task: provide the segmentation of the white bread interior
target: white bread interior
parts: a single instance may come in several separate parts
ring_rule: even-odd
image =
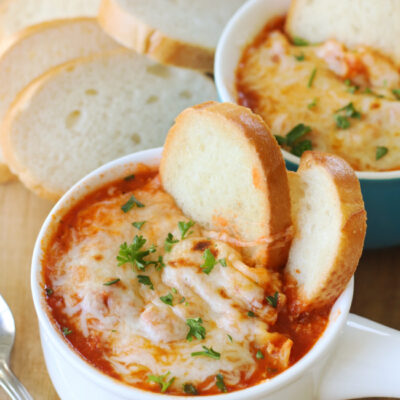
[[[245,0],[178,0],[171,1],[159,0],[103,0],[99,12],[99,21],[105,31],[122,44],[141,53],[145,53],[163,63],[207,71],[213,71],[213,61],[215,49],[219,38],[225,25],[237,9],[243,4]]]
[[[288,172],[291,201],[292,218],[295,230],[287,264],[285,270],[297,293],[295,297],[296,301],[292,306],[295,311],[300,312],[331,305],[346,287],[358,264],[362,251],[366,228],[366,216],[359,182],[353,170],[344,160],[336,156],[319,152],[305,152],[301,159],[298,173]]]
[[[243,247],[243,251],[249,262],[271,268],[281,268],[286,261],[291,238],[291,226],[289,192],[285,166],[278,144],[261,118],[246,108],[235,104],[208,102],[185,110],[177,118],[167,137],[160,167],[160,174],[163,186],[173,197],[178,205],[186,215],[212,231],[223,233],[239,242],[244,242],[249,247]]]
[[[6,161],[22,182],[40,196],[54,200],[60,197],[72,184],[97,167],[111,160],[133,152],[162,145],[175,116],[183,109],[193,104],[217,97],[214,84],[209,78],[195,71],[164,66],[130,50],[121,49],[82,59],[77,59],[49,70],[31,83],[21,92],[6,115],[1,133],[1,141]]]
[[[400,65],[400,43],[398,39],[400,35],[400,2],[396,0],[386,0],[382,1],[372,0],[292,0],[286,24],[286,31],[290,36],[303,38],[312,43],[322,42],[328,39],[336,39],[351,48],[360,45],[367,45],[392,58],[396,64]]]

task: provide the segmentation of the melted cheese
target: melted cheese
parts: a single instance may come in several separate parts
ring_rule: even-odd
[[[311,140],[313,149],[334,153],[348,161],[356,170],[369,171],[379,171],[399,169],[400,163],[398,155],[400,151],[400,102],[393,93],[392,89],[400,89],[400,74],[391,61],[370,49],[362,47],[350,52],[341,44],[332,40],[317,46],[306,46],[300,47],[291,45],[285,35],[278,31],[273,31],[268,33],[261,43],[257,42],[246,50],[239,66],[237,82],[240,103],[248,106],[261,115],[270,127],[274,135],[286,136],[291,129],[300,123],[310,126],[313,130],[303,138]],[[349,118],[350,125],[349,129],[338,129],[334,117],[338,110],[352,102],[355,109],[361,113],[361,119]],[[376,152],[378,147],[385,147],[390,151],[377,161]],[[344,84],[347,78],[353,87],[359,86],[357,90],[349,88],[349,84]],[[314,70],[316,71],[314,79],[309,83]],[[304,56],[303,60],[297,60],[298,56]],[[315,101],[315,106],[308,106]]]

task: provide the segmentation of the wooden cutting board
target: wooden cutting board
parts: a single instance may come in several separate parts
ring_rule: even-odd
[[[13,370],[26,387],[35,400],[54,400],[58,398],[48,376],[41,351],[38,326],[30,291],[30,266],[31,256],[35,240],[42,223],[53,205],[49,202],[40,199],[31,193],[18,182],[14,181],[4,185],[0,185],[0,292],[10,306],[15,318],[17,332],[16,341],[11,361]],[[352,311],[395,328],[400,330],[400,248],[385,250],[365,252],[360,263],[356,276],[356,285]],[[4,392],[0,389],[0,400],[9,400]]]

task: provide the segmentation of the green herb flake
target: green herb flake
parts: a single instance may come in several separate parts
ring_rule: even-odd
[[[198,395],[198,392],[196,388],[193,384],[189,383],[185,383],[183,386],[183,389],[186,394],[193,395]]]
[[[361,113],[357,111],[354,107],[353,103],[352,102],[337,110],[336,113],[344,112],[347,117],[360,119],[361,117]]]
[[[298,37],[293,37],[292,41],[295,46],[308,46],[309,44],[310,43],[306,40],[302,38]]]
[[[45,289],[46,294],[49,298],[54,292],[53,289],[50,287],[46,286]]]
[[[168,233],[167,237],[165,240],[164,244],[164,248],[166,252],[170,252],[171,251],[174,244],[179,242],[179,240],[174,238],[175,237],[171,234],[173,233]]]
[[[167,379],[170,374],[169,370],[166,374],[158,376],[154,375],[150,375],[148,376],[148,380],[149,382],[153,382],[159,384],[160,388],[162,393],[166,392],[170,386],[171,386],[175,379],[175,377],[172,377],[168,382]]]
[[[137,222],[133,222],[132,225],[139,230],[141,230],[141,229],[146,222],[147,221],[135,221]]]
[[[395,99],[400,100],[400,89],[392,89],[392,94],[397,98]]]
[[[220,359],[221,354],[213,350],[212,347],[208,348],[206,346],[202,346],[202,349],[203,347],[204,351],[190,353],[192,357],[199,356],[204,356],[209,357],[215,359]]]
[[[307,87],[310,88],[312,87],[317,71],[317,68],[315,68],[313,69],[308,81]]]
[[[132,195],[128,201],[121,207],[122,211],[125,213],[129,212],[132,208],[135,207],[142,208],[146,206],[140,202],[140,201],[136,199],[134,195]]]
[[[307,106],[308,109],[311,109],[317,106],[317,98],[314,98]]]
[[[232,336],[228,334],[227,335],[227,336],[230,342],[232,343],[233,341]]]
[[[268,296],[267,295],[266,300],[273,308],[277,308],[279,296],[279,293],[276,291],[273,296]]]
[[[152,290],[154,290],[154,287],[149,276],[145,275],[139,275],[137,276],[139,283],[140,283],[147,286]]]
[[[110,286],[119,282],[120,280],[120,278],[115,278],[117,279],[114,279],[104,283],[103,285],[106,286]]]
[[[135,175],[133,174],[129,175],[124,178],[124,181],[130,181],[135,179]]]
[[[173,295],[170,293],[166,294],[168,295],[162,296],[161,295],[160,300],[164,303],[168,305],[173,306]]]
[[[145,250],[142,249],[145,243],[146,243],[146,239],[142,236],[135,235],[133,242],[129,246],[125,241],[120,247],[119,253],[117,257],[118,267],[126,263],[130,263],[139,270],[144,270],[147,265],[156,263],[155,262],[143,259],[156,251],[155,246],[151,246],[149,249]]]
[[[225,385],[223,376],[221,375],[223,374],[217,374],[216,377],[216,385],[221,392],[226,393],[227,391],[226,385]]]
[[[310,150],[312,150],[312,142],[309,140],[303,140],[295,145],[291,150],[291,153],[299,157],[301,157],[304,152]]]
[[[385,156],[388,152],[389,151],[387,147],[382,146],[378,146],[376,149],[376,160],[378,160]]]
[[[255,313],[252,311],[248,311],[247,315],[250,317],[255,317]]]
[[[219,259],[218,261],[222,267],[227,267],[227,265],[226,258],[221,258],[223,259]]]
[[[311,127],[307,126],[302,123],[301,123],[297,125],[286,135],[286,141],[289,146],[293,145],[295,141],[302,137],[311,131]]]
[[[264,355],[263,354],[259,349],[256,354],[256,358],[259,359],[264,359]]]
[[[347,92],[354,94],[359,88],[359,86],[355,85],[353,85],[350,79],[346,79],[344,82],[347,87],[348,87]]]
[[[176,288],[173,288],[171,289],[174,294],[177,294],[178,292]]]
[[[206,249],[203,254],[204,263],[199,267],[203,270],[204,274],[205,272],[208,276],[213,269],[216,263],[215,257],[209,249]]]
[[[336,114],[334,115],[334,119],[338,128],[341,129],[347,129],[350,127],[350,123],[349,119],[345,116],[344,116]]]
[[[190,220],[191,221],[186,222],[182,221],[178,222],[178,226],[181,233],[181,240],[185,239],[185,236],[189,230],[189,229],[195,225],[195,222]],[[189,233],[190,235],[190,232]]]
[[[301,54],[295,55],[294,56],[297,61],[303,61],[305,60],[305,56],[303,52],[299,53]]]
[[[286,143],[287,142],[285,137],[278,135],[274,135],[274,136],[277,141],[279,145],[285,145]]]
[[[66,327],[63,327],[62,330],[63,335],[66,336],[70,335],[72,332],[72,330]]]
[[[206,334],[206,330],[202,324],[203,322],[201,318],[199,317],[200,318],[188,319],[186,320],[186,324],[189,328],[189,331],[186,337],[186,339],[190,342],[194,339],[192,338],[196,338],[199,340],[205,339]]]
[[[156,264],[154,264],[157,271],[162,271],[165,266],[165,262],[164,264],[163,257],[161,256],[159,256],[157,262],[154,263]]]

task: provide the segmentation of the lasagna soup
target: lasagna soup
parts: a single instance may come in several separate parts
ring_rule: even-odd
[[[300,359],[314,344],[326,327],[329,310],[294,317],[288,310],[289,298],[281,272],[246,265],[239,248],[215,238],[215,232],[207,231],[193,221],[188,220],[161,186],[157,170],[141,166],[139,172],[108,184],[89,194],[60,217],[55,231],[44,243],[43,271],[45,286],[43,290],[53,322],[65,339],[85,360],[104,373],[126,384],[150,391],[181,395],[217,394],[241,389],[257,384],[278,374]]]
[[[245,49],[236,72],[237,95],[239,104],[247,106],[262,116],[283,148],[297,156],[301,156],[302,152],[312,149],[328,152],[341,156],[357,171],[383,171],[400,169],[400,75],[398,67],[389,59],[370,48],[363,46],[350,50],[334,39],[315,45],[310,45],[299,37],[291,41],[282,30],[284,19],[280,18],[268,23],[264,30]]]

